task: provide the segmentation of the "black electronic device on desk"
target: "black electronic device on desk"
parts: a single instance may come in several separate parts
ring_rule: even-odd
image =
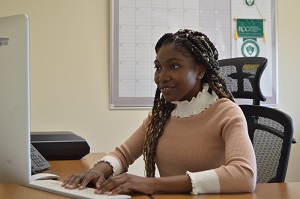
[[[49,163],[31,143],[30,151],[31,159],[31,173],[34,174],[42,172],[42,171],[47,169],[51,167]]]
[[[77,160],[88,154],[90,152],[90,148],[86,140],[72,132],[66,131],[56,131],[54,132],[31,132],[31,144],[48,160]]]

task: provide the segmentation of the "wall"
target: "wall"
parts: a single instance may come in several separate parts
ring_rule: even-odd
[[[91,0],[87,1],[77,0],[0,0],[0,16],[4,16],[25,13],[30,16],[31,74],[31,125],[32,131],[57,131],[66,130],[75,132],[85,138],[90,145],[92,152],[108,152],[121,143],[138,127],[149,110],[109,110],[109,42],[110,38],[109,25],[109,0]],[[290,0],[288,4],[282,0],[278,0],[278,18],[279,28],[278,35],[279,47],[278,51],[279,57],[279,101],[278,108],[291,115],[295,122],[295,136],[300,141],[300,127],[298,121],[300,121],[300,113],[295,107],[299,107],[297,102],[299,95],[297,91],[297,82],[299,67],[297,59],[297,49],[300,42],[300,38],[296,35],[300,30],[300,26],[295,26],[300,5],[300,0]],[[300,181],[300,174],[297,168],[300,164],[300,158],[297,153],[300,149],[300,143],[293,146],[287,177],[287,181]],[[141,158],[130,171],[143,175],[143,164]]]
[[[300,5],[300,1],[292,0],[287,3],[283,0],[278,0],[278,56],[279,65],[278,69],[279,89],[279,101],[278,108],[289,114],[293,118],[294,122],[294,137],[300,142],[300,121],[299,102],[298,102],[300,95],[298,91],[298,87],[299,73],[300,71],[298,58],[299,54],[298,46],[300,45],[300,40],[298,32],[300,31],[300,26],[296,25],[300,22],[298,20],[300,15],[299,10]],[[300,181],[300,175],[299,171],[300,161],[300,157],[298,153],[300,152],[300,143],[299,143],[292,146],[291,154],[287,176],[286,181]]]

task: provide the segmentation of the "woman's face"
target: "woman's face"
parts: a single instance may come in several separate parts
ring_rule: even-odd
[[[155,82],[158,86],[164,97],[166,101],[170,102],[175,101],[182,101],[186,100],[190,101],[194,97],[196,97],[201,87],[201,82],[198,75],[204,75],[205,71],[204,67],[202,65],[195,62],[193,57],[185,55],[180,51],[175,48],[171,44],[167,44],[162,46],[159,50],[156,56],[156,60],[154,62],[156,70],[155,72],[154,79]]]

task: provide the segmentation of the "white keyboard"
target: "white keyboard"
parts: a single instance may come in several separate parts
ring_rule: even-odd
[[[57,194],[80,199],[127,199],[132,197],[128,195],[114,195],[112,196],[103,194],[103,195],[94,193],[95,189],[91,188],[86,188],[82,190],[76,189],[67,189],[61,186],[62,182],[55,180],[34,180],[33,182],[32,180],[28,186],[34,188],[45,191]]]

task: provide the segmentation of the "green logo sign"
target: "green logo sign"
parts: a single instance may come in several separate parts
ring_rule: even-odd
[[[264,34],[263,29],[263,19],[237,19],[237,31],[238,37],[263,37]]]
[[[259,45],[257,43],[255,38],[253,39],[247,38],[249,39],[244,39],[243,43],[241,47],[241,52],[244,57],[257,57],[259,55],[260,51]]]
[[[9,42],[9,38],[6,38],[0,37],[0,47],[4,46],[8,46]]]
[[[245,4],[248,6],[253,6],[255,2],[255,0],[245,0]]]

